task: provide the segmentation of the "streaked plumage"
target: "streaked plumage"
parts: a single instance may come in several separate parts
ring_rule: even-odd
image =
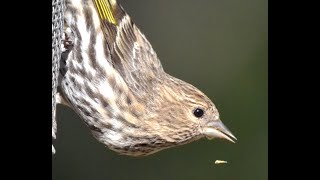
[[[65,22],[66,42],[72,41],[72,46],[69,46],[62,56],[64,66],[61,70],[60,90],[68,103],[86,123],[96,138],[113,150],[122,154],[136,156],[147,155],[163,149],[187,143],[206,136],[210,138],[217,137],[224,138],[232,141],[229,137],[235,138],[220,121],[218,111],[209,98],[193,86],[166,73],[163,69],[161,63],[149,42],[136,26],[120,5],[114,0],[66,0]],[[204,115],[200,117],[195,116],[194,111],[198,108],[204,111]]]

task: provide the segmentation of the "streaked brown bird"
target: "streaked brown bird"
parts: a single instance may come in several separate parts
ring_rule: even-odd
[[[142,156],[151,154],[164,149],[188,143],[203,137],[211,138],[223,138],[232,142],[236,139],[220,120],[218,111],[210,99],[203,93],[192,85],[167,74],[164,70],[155,52],[148,41],[121,6],[114,0],[66,0],[64,50],[62,57],[60,73],[60,102],[65,101],[84,121],[98,140],[118,153],[133,156]]]

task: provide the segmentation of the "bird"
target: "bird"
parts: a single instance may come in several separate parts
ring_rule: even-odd
[[[212,139],[219,138],[233,142],[237,139],[222,122],[218,111],[213,102],[201,91],[192,85],[171,75],[166,73],[156,53],[147,39],[121,5],[115,0],[65,0],[64,25],[63,50],[61,57],[57,102],[67,105],[75,111],[91,131],[92,135],[100,142],[118,154],[137,157],[150,155],[162,150],[183,145],[204,138]]]

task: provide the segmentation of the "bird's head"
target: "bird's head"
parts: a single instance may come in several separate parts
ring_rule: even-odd
[[[130,155],[136,156],[152,154],[160,150],[188,143],[199,139],[205,137],[209,139],[218,138],[226,139],[232,142],[237,138],[227,129],[220,119],[218,111],[212,101],[202,92],[190,84],[173,77],[169,76],[167,78],[163,78],[153,87],[153,92],[149,92],[148,102],[143,102],[144,106],[139,106],[139,109],[142,110],[139,122],[140,130],[133,133],[140,135],[139,141],[132,146],[136,148],[135,153],[130,152]]]
[[[198,89],[190,84],[176,78],[169,76],[168,80],[163,83],[159,83],[158,92],[160,92],[157,98],[152,99],[152,102],[157,104],[156,106],[157,112],[156,124],[161,124],[158,126],[167,131],[168,139],[174,140],[177,142],[187,142],[198,139],[202,137],[207,137],[208,139],[221,138],[233,142],[236,138],[221,121],[218,110],[211,100],[202,92]]]

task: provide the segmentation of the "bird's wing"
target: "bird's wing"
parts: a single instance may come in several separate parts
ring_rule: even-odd
[[[128,80],[133,87],[138,84],[141,86],[143,82],[149,81],[153,79],[160,74],[163,70],[161,63],[158,58],[156,53],[153,49],[151,45],[145,37],[133,22],[129,16],[119,4],[114,0],[94,0],[95,4],[102,22],[103,26],[102,28],[105,34],[106,40],[108,45],[111,50],[111,58],[114,66],[122,76],[128,83]]]

